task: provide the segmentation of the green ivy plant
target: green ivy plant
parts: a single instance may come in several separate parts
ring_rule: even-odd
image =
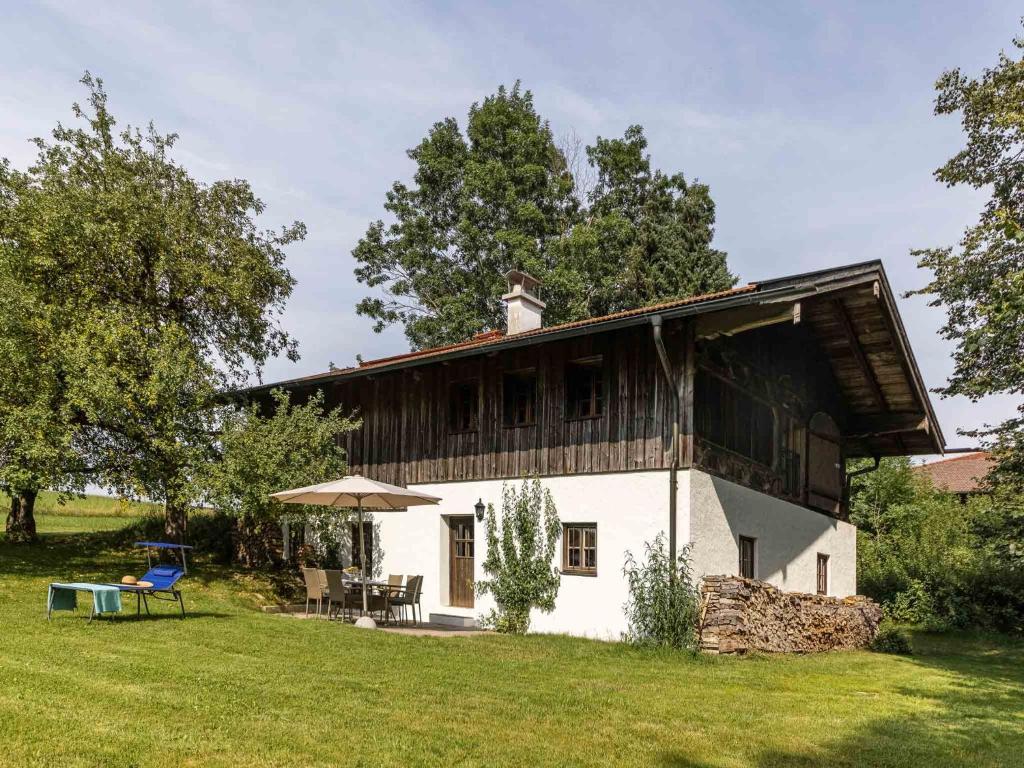
[[[499,522],[493,505],[488,505],[486,520],[487,555],[482,568],[490,578],[477,582],[477,594],[493,596],[497,607],[481,618],[483,625],[504,633],[525,634],[529,627],[531,610],[535,608],[548,612],[553,611],[560,582],[559,570],[553,565],[561,524],[550,491],[544,488],[538,479],[525,480],[519,490],[513,485],[503,485],[501,518]]]
[[[623,572],[628,582],[629,598],[625,606],[628,629],[623,639],[633,644],[696,650],[699,643],[699,596],[689,563],[690,546],[683,547],[674,565],[667,554],[664,533],[659,533],[652,542],[645,543],[646,561],[638,564],[631,552],[627,550]]]

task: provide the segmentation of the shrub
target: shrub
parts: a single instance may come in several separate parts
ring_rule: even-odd
[[[883,623],[876,635],[871,642],[869,647],[873,652],[901,655],[912,655],[912,649],[909,635],[902,629],[896,625]]]
[[[628,550],[623,571],[628,581],[629,597],[625,610],[629,628],[624,639],[632,644],[696,650],[699,642],[699,598],[689,564],[689,547],[684,547],[673,565],[668,555],[663,534],[659,533],[653,541],[645,544],[647,560],[639,565]]]
[[[1024,632],[1024,572],[1017,554],[1017,520],[1024,519],[1017,497],[1003,493],[979,496],[963,504],[954,496],[932,487],[925,478],[915,476],[907,457],[883,459],[878,471],[854,478],[851,485],[850,520],[859,527],[857,553],[859,590],[883,605],[887,617],[894,622],[933,631],[967,627],[1006,632]]]
[[[529,629],[531,609],[536,608],[546,612],[553,610],[560,583],[560,575],[553,562],[561,526],[551,494],[536,478],[524,482],[519,492],[511,485],[504,486],[501,519],[499,524],[493,505],[488,505],[486,521],[487,555],[482,568],[491,578],[477,582],[478,594],[492,594],[498,607],[482,618],[483,625],[504,633],[523,634]]]
[[[293,404],[287,392],[275,388],[271,393],[273,403],[266,415],[256,403],[243,410],[226,410],[222,415],[221,458],[207,468],[205,479],[212,505],[218,512],[237,520],[236,557],[243,566],[256,567],[274,564],[275,556],[270,544],[283,517],[298,524],[303,514],[310,515],[311,530],[316,528],[325,513],[318,507],[286,506],[270,497],[272,492],[308,485],[343,476],[347,470],[344,451],[339,444],[338,437],[359,427],[359,422],[342,414],[340,407],[327,411],[322,393],[317,393],[301,404]],[[337,519],[339,513],[332,509],[331,515]]]

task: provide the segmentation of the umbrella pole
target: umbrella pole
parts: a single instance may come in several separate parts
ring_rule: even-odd
[[[362,595],[363,616],[367,615],[368,611],[366,576],[365,539],[363,531],[363,523],[361,501],[361,496],[357,501],[358,526],[357,535],[359,543]]]

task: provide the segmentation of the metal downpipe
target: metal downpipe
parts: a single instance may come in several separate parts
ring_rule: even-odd
[[[671,453],[669,477],[669,556],[672,567],[671,574],[675,575],[677,529],[678,453],[680,426],[679,422],[680,414],[679,391],[662,337],[662,316],[655,315],[650,318],[653,339],[665,377],[673,394]]]

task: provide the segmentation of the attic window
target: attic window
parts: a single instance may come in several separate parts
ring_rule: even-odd
[[[566,369],[566,418],[571,419],[595,418],[602,415],[604,402],[604,389],[602,359],[600,356],[570,362]]]
[[[449,401],[448,405],[449,425],[450,432],[454,433],[476,431],[479,427],[479,386],[477,380],[454,382],[449,387]]]
[[[536,421],[537,395],[537,377],[534,368],[520,371],[506,373],[503,378],[503,424],[507,427],[515,427],[533,425]]]

